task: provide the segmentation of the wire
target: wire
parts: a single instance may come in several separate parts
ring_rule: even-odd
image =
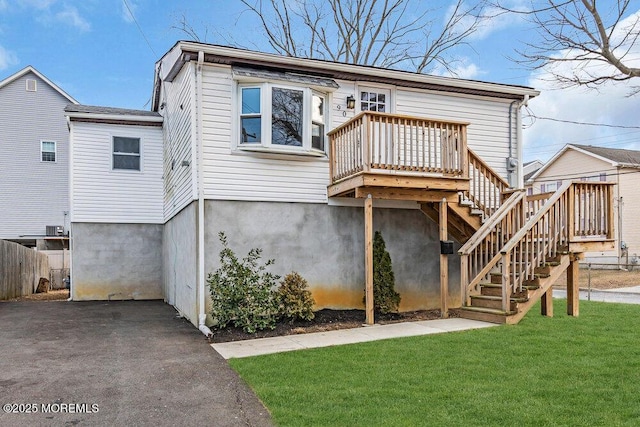
[[[624,129],[640,129],[640,126],[615,125],[603,123],[580,122],[578,121],[560,119],[548,117],[543,117],[535,115],[531,110],[528,110],[529,116],[537,120],[546,120],[556,122],[579,125],[590,126],[604,127]]]
[[[132,10],[129,5],[127,0],[122,0],[129,13],[137,27],[142,36],[146,42],[148,46],[156,58],[158,56],[152,46],[148,39],[144,33],[135,16]]]

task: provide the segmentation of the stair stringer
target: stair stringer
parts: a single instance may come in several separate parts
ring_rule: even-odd
[[[517,304],[517,313],[512,315],[506,316],[506,324],[517,324],[528,312],[535,303],[539,301],[542,297],[553,285],[569,267],[572,255],[570,254],[564,254],[559,256],[560,258],[559,264],[552,267],[548,277],[538,278],[537,281],[538,288],[528,292],[528,299],[526,302]]]

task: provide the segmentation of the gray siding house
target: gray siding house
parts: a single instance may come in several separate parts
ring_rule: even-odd
[[[30,246],[38,246],[42,249],[58,249],[68,228],[69,196],[69,131],[64,113],[64,107],[70,103],[77,104],[76,100],[30,65],[0,82],[0,134],[3,149],[0,154],[0,238],[17,242]]]

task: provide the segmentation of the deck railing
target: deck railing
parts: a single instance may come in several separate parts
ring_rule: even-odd
[[[485,217],[489,217],[500,207],[504,193],[509,187],[508,182],[501,177],[476,154],[470,149],[468,149],[468,157],[470,185],[470,190],[463,195],[474,203],[476,207],[484,212]]]
[[[461,281],[464,304],[468,306],[470,294],[474,292],[478,284],[487,278],[492,270],[499,268],[502,276],[502,309],[507,312],[510,304],[510,296],[514,293],[522,290],[524,282],[535,278],[535,271],[551,257],[555,257],[560,250],[570,249],[570,243],[613,240],[613,188],[611,183],[569,182],[549,197],[545,195],[525,203],[520,207],[511,198],[495,213],[492,224],[485,224],[494,231],[486,232],[484,237],[471,240],[461,248]],[[499,228],[504,232],[505,222],[510,211],[523,220],[525,214],[531,215],[523,226],[512,222],[512,236],[498,251],[493,250],[480,258],[476,255]],[[539,203],[547,197],[543,205]]]
[[[333,183],[361,172],[370,172],[397,171],[407,173],[431,173],[436,175],[468,178],[468,168],[466,123],[436,120],[392,114],[373,112],[362,112],[347,122],[328,133],[330,141],[330,164],[331,182]]]

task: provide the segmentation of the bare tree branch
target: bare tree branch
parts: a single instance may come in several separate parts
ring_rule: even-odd
[[[541,1],[530,2],[530,7],[527,11],[509,9],[498,1],[490,3],[502,13],[512,13],[525,14],[538,31],[541,41],[534,43],[525,43],[525,48],[517,51],[519,58],[512,58],[515,62],[535,70],[543,69],[551,74],[553,79],[563,87],[580,86],[594,88],[611,81],[626,81],[640,77],[640,68],[633,66],[629,54],[633,52],[640,55],[640,12],[634,16],[629,13],[630,0],[615,0],[615,6],[605,10],[596,0],[545,0],[543,7],[537,6]],[[639,88],[632,87],[632,95],[640,92]]]
[[[477,30],[481,17],[481,6],[465,7],[465,0],[457,0],[448,11],[447,19],[443,23],[428,18],[436,9],[424,9],[424,3],[419,0],[241,0],[247,12],[256,17],[269,44],[276,53],[289,56],[324,59],[348,63],[414,70],[418,72],[431,72],[437,67],[453,72],[454,57],[451,53],[455,48],[466,44],[466,40]],[[196,39],[197,34],[183,21],[177,28]]]

